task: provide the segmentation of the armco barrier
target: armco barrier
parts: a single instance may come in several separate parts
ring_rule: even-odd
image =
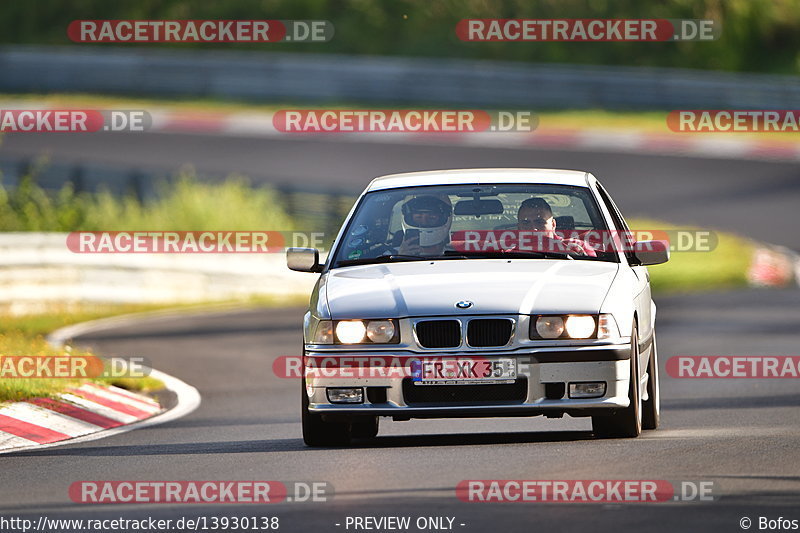
[[[538,64],[472,60],[274,53],[239,51],[211,51],[93,46],[16,46],[0,46],[0,92],[71,92],[241,99],[255,101],[286,101],[341,104],[351,102],[415,103],[508,108],[600,108],[619,109],[756,108],[793,109],[800,100],[800,77],[730,73],[680,69]]]
[[[317,276],[288,270],[284,253],[254,254],[78,254],[67,250],[65,233],[27,233],[0,233],[0,309],[15,313],[39,310],[53,303],[183,303],[237,299],[253,296],[269,296],[284,297],[310,294]]]

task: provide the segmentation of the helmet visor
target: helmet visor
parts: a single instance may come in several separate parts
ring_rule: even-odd
[[[447,204],[437,198],[430,196],[423,196],[409,200],[403,207],[404,223],[410,227],[423,228],[434,228],[444,226],[447,222],[451,213],[451,207]]]

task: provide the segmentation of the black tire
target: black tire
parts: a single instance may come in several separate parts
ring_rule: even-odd
[[[369,417],[359,417],[352,422],[351,429],[351,437],[359,439],[373,439],[377,436],[379,429],[379,417],[375,416]]]
[[[308,408],[309,402],[305,387],[305,378],[300,379],[301,387],[302,425],[303,439],[306,445],[313,447],[340,446],[346,446],[350,444],[351,434],[350,422],[327,422],[323,420],[321,415],[309,412]]]
[[[639,354],[637,330],[635,324],[631,336],[631,349],[630,362],[631,372],[628,396],[631,404],[626,408],[618,411],[613,415],[602,415],[592,416],[592,428],[596,437],[607,438],[634,438],[640,435],[642,428],[642,412],[638,366],[638,358]]]
[[[660,421],[660,393],[658,364],[656,340],[654,331],[653,338],[652,349],[647,368],[648,376],[647,389],[648,399],[642,401],[642,429],[647,430],[652,430],[658,428]]]

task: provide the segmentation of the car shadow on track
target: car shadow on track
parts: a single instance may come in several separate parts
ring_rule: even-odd
[[[114,456],[119,457],[134,456],[230,454],[234,453],[260,453],[321,450],[331,448],[311,448],[306,446],[300,438],[284,439],[162,444],[143,445],[69,446],[25,451],[14,453],[15,457],[80,456]],[[533,432],[458,434],[385,436],[369,440],[356,441],[350,446],[337,448],[344,450],[354,448],[389,448],[512,444],[562,442],[593,440],[591,431],[560,431],[558,432]]]
[[[483,445],[541,443],[593,440],[593,435],[591,431],[544,431],[540,432],[473,433],[409,435],[400,435],[380,436],[372,440],[360,441],[354,441],[352,447],[371,448],[391,448],[433,446],[458,446]]]

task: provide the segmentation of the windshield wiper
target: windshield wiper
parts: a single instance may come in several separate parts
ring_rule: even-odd
[[[431,257],[396,254],[386,254],[373,257],[367,257],[338,261],[336,265],[338,267],[358,265],[367,264],[380,263],[401,262],[423,260],[431,259]]]
[[[443,252],[446,255],[456,255],[468,257],[487,258],[548,258],[574,260],[573,256],[565,252],[543,251],[521,251],[517,250],[507,251],[448,251]]]

